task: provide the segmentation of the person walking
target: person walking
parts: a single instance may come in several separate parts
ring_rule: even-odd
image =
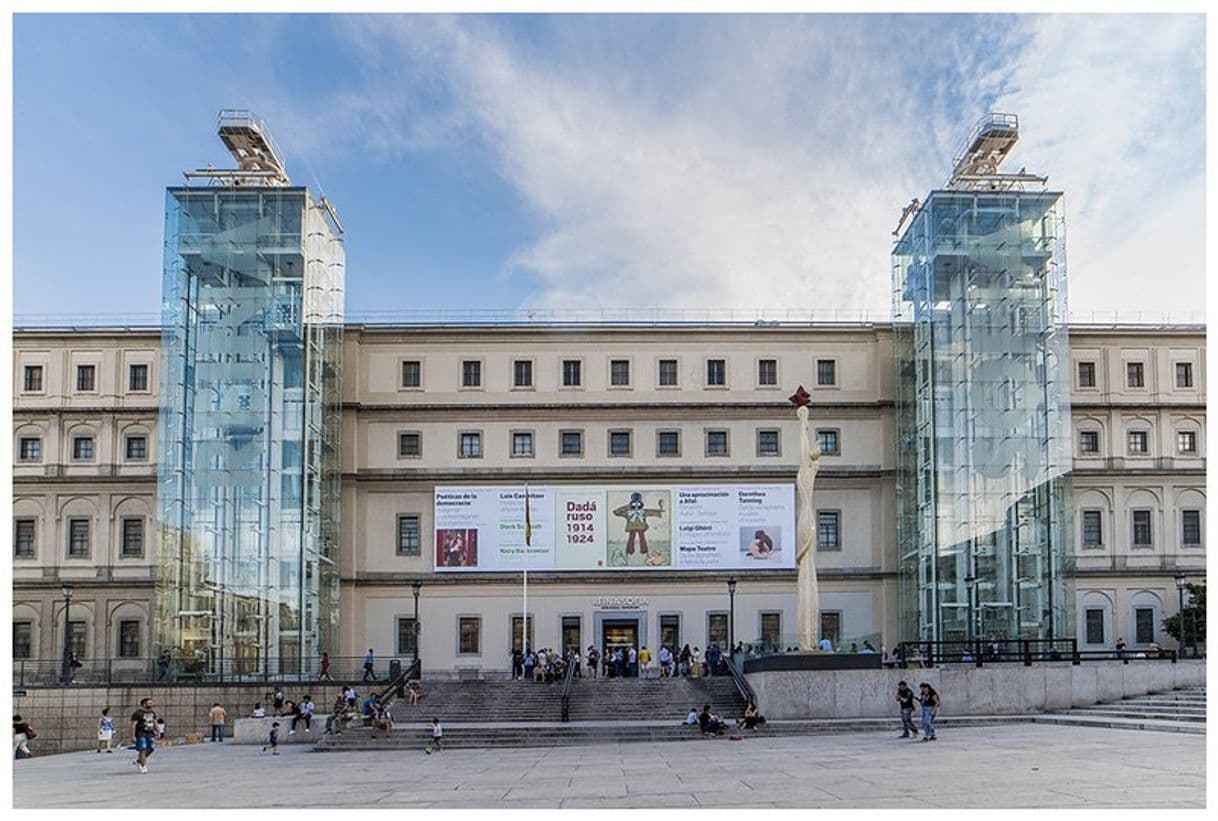
[[[623,676],[623,656],[621,648],[615,648],[612,655],[613,676],[619,678]]]
[[[271,749],[273,755],[279,755],[278,746],[278,741],[280,722],[273,722],[269,732],[267,744],[262,748],[261,752],[266,752],[267,748]]]
[[[644,678],[650,678],[652,670],[652,656],[650,650],[644,644],[638,654],[638,660],[642,668]]]
[[[917,738],[918,730],[912,719],[914,708],[915,695],[904,680],[898,683],[896,698],[901,713],[902,727],[902,734],[899,738]]]
[[[534,670],[537,664],[537,658],[532,650],[526,650],[523,657],[524,680],[532,680],[534,676]]]
[[[224,735],[225,725],[227,721],[227,714],[224,708],[218,702],[213,704],[209,712],[209,720],[211,732],[210,742],[217,742],[222,743],[224,739]]]
[[[929,683],[923,682],[920,686],[920,699],[922,711],[922,722],[924,735],[923,742],[937,740],[936,734],[933,722],[940,704],[940,696]]]
[[[600,655],[594,646],[590,645],[587,651],[587,666],[590,678],[596,678],[600,659]]]
[[[520,680],[524,674],[524,669],[523,654],[519,648],[514,648],[511,653],[512,680]]]
[[[154,751],[154,742],[158,735],[158,727],[164,723],[155,712],[155,703],[153,698],[147,697],[140,701],[139,707],[132,715],[130,720],[132,736],[137,754],[137,759],[133,761],[133,765],[137,766],[141,774],[148,773],[147,764],[148,760]]]
[[[431,748],[434,750],[443,750],[442,743],[443,732],[439,717],[433,717],[431,728],[431,737],[432,735]]]
[[[662,645],[659,655],[660,673],[661,677],[671,677],[672,654],[667,645]]]
[[[369,648],[363,660],[363,677],[362,681],[377,680],[374,670],[375,660],[373,648]]]
[[[32,757],[32,753],[27,743],[37,737],[37,733],[29,723],[23,719],[21,715],[15,714],[13,718],[13,733],[14,755],[15,760]]]
[[[639,659],[638,652],[632,644],[628,649],[627,654],[627,676],[637,678],[639,674],[639,669],[638,661]]]
[[[111,708],[107,706],[101,712],[98,722],[97,734],[98,746],[96,752],[100,753],[104,751],[108,753],[113,753],[112,743],[114,732],[114,724],[113,719],[110,715]]]
[[[327,652],[323,652],[321,658],[320,663],[319,680],[328,681],[332,681],[332,677],[330,671],[330,659]]]
[[[163,651],[157,661],[157,682],[170,680],[171,657],[169,651]]]

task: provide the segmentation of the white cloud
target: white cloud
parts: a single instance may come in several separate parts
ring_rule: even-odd
[[[1178,293],[1158,293],[1163,310],[1195,305],[1203,274],[1203,233],[1198,219],[1162,219],[1165,208],[1203,209],[1203,26],[1202,17],[886,18],[870,17],[619,18],[599,37],[603,20],[561,19],[544,29],[541,47],[482,18],[360,18],[347,29],[367,60],[366,85],[340,103],[364,125],[366,142],[383,151],[414,151],[473,136],[496,156],[502,174],[539,218],[540,236],[523,242],[506,267],[535,277],[541,288],[522,302],[555,307],[848,307],[887,310],[889,236],[903,203],[942,183],[955,144],[987,106],[1020,114],[1025,136],[1011,164],[1047,174],[1067,191],[1072,307],[1087,310],[1125,309],[1146,264],[1171,261]]]

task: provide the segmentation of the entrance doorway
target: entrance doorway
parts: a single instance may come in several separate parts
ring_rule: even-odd
[[[610,658],[615,650],[620,649],[623,656],[623,675],[627,672],[629,648],[633,647],[637,651],[639,647],[639,622],[637,618],[616,618],[606,619],[602,622],[601,646],[606,658]],[[613,675],[612,666],[608,668],[609,675]]]

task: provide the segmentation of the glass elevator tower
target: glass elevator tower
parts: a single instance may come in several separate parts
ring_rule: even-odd
[[[1074,635],[1071,621],[1072,529],[1068,520],[1069,472],[1071,468],[1064,223],[1061,193],[1045,190],[1045,177],[999,173],[998,166],[1019,136],[1014,115],[988,115],[974,129],[954,159],[954,174],[946,186],[907,207],[892,255],[897,404],[898,534],[903,640],[980,640],[990,638],[1069,638]]]
[[[338,219],[325,199],[315,200],[307,189],[290,185],[270,133],[249,111],[223,111],[219,132],[240,168],[187,173],[188,181],[205,181],[167,190],[163,288],[161,452],[158,480],[159,570],[156,582],[155,640],[157,652],[170,652],[175,676],[201,679],[308,673],[315,669],[321,652],[336,649],[338,613],[339,474],[341,355],[345,253]]]

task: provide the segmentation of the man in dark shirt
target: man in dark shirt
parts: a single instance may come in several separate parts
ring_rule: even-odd
[[[914,702],[915,698],[914,694],[905,681],[900,681],[896,697],[901,713],[903,732],[901,738],[910,738],[912,732],[912,737],[916,739],[919,731],[911,718],[915,707]]]
[[[157,735],[158,717],[154,710],[154,700],[150,697],[141,700],[140,707],[131,715],[131,730],[138,756],[132,763],[139,767],[141,773],[147,773],[147,762],[149,757],[154,751],[154,740]]]

